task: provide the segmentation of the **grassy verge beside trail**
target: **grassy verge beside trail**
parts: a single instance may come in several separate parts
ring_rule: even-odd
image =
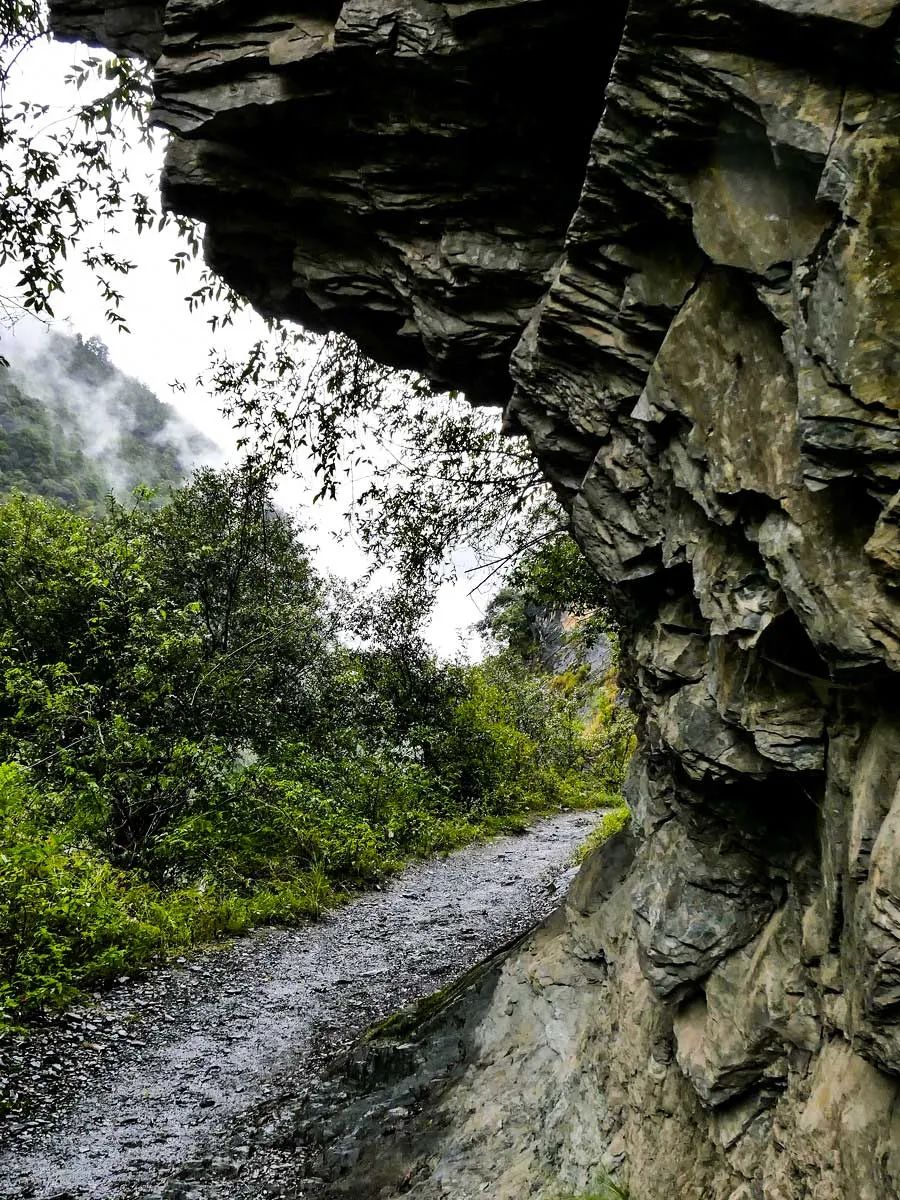
[[[617,802],[603,817],[597,826],[578,849],[573,857],[573,863],[582,864],[590,854],[601,847],[615,835],[627,827],[631,819],[631,813],[623,798],[620,796],[615,798]]]
[[[404,808],[399,798],[373,819],[356,796],[306,793],[300,806],[297,778],[286,781],[257,772],[240,774],[229,787],[231,805],[219,809],[221,824],[213,831],[202,818],[175,829],[159,851],[179,864],[183,883],[170,886],[153,883],[144,870],[117,867],[86,840],[41,824],[40,799],[21,768],[7,763],[0,767],[0,956],[0,1033],[46,1007],[60,1007],[78,998],[80,993],[160,960],[172,952],[242,933],[262,924],[290,924],[317,918],[324,910],[409,862],[503,833],[524,831],[535,819],[559,809],[558,799],[534,797],[529,807],[502,813],[440,814],[421,796],[415,808]]]

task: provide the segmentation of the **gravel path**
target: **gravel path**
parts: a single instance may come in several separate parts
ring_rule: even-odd
[[[270,1133],[279,1111],[314,1079],[318,1064],[355,1037],[370,1022],[441,987],[548,911],[568,877],[571,854],[598,820],[594,814],[563,814],[540,823],[525,835],[503,838],[409,868],[382,889],[355,899],[316,924],[293,930],[266,929],[218,949],[198,953],[136,981],[127,980],[24,1041],[0,1046],[0,1092],[14,1108],[0,1123],[0,1198],[119,1200],[164,1196],[233,1198],[299,1196],[297,1156],[280,1151]]]

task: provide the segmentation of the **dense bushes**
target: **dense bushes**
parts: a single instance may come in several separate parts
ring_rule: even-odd
[[[521,822],[521,813],[559,805],[596,803],[616,788],[632,734],[619,726],[613,685],[599,691],[586,727],[583,690],[553,687],[507,647],[476,667],[439,664],[420,637],[409,597],[383,597],[365,610],[333,595],[312,569],[292,522],[272,508],[265,485],[243,472],[201,472],[165,506],[112,504],[97,522],[42,500],[15,496],[0,507],[0,891],[0,1024],[43,1004],[65,1001],[84,983],[114,975],[174,946],[242,929],[255,922],[314,914],[339,894],[417,855],[454,847],[480,834]]]
[[[207,941],[224,933],[237,933],[258,922],[316,915],[335,895],[322,869],[299,872],[288,879],[260,881],[243,895],[229,887],[226,874],[200,873],[190,882],[161,891],[135,871],[115,868],[102,852],[68,830],[48,823],[42,793],[30,783],[26,771],[11,763],[0,768],[0,1030],[13,1019],[44,1005],[57,1005],[73,998],[87,981],[100,982],[141,965],[159,953],[184,944]]]

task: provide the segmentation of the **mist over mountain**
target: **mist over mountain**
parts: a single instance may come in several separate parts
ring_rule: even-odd
[[[20,490],[57,499],[75,507],[96,507],[110,491],[121,498],[142,484],[164,492],[182,482],[198,464],[222,462],[221,448],[193,427],[142,383],[120,371],[110,360],[108,349],[99,338],[82,338],[23,322],[1,339],[0,350],[10,366],[0,366],[0,492]]]

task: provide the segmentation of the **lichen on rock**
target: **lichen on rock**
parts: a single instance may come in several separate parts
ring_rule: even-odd
[[[900,1194],[900,718],[900,332],[900,5],[893,0],[631,0],[362,0],[243,5],[217,0],[138,4],[51,0],[57,32],[148,55],[155,61],[156,119],[173,133],[162,188],[170,206],[206,221],[208,261],[263,311],[350,333],[373,355],[506,408],[507,425],[526,436],[622,614],[624,659],[643,731],[629,786],[638,839],[626,855],[618,838],[586,864],[565,911],[514,952],[477,1005],[458,1009],[460,1058],[426,1113],[406,1126],[394,1176],[382,1169],[378,1186],[422,1197],[545,1197],[589,1187],[594,1169],[614,1170],[638,1200],[707,1196],[720,1200],[882,1200]],[[366,1151],[334,1187],[362,1195]]]

